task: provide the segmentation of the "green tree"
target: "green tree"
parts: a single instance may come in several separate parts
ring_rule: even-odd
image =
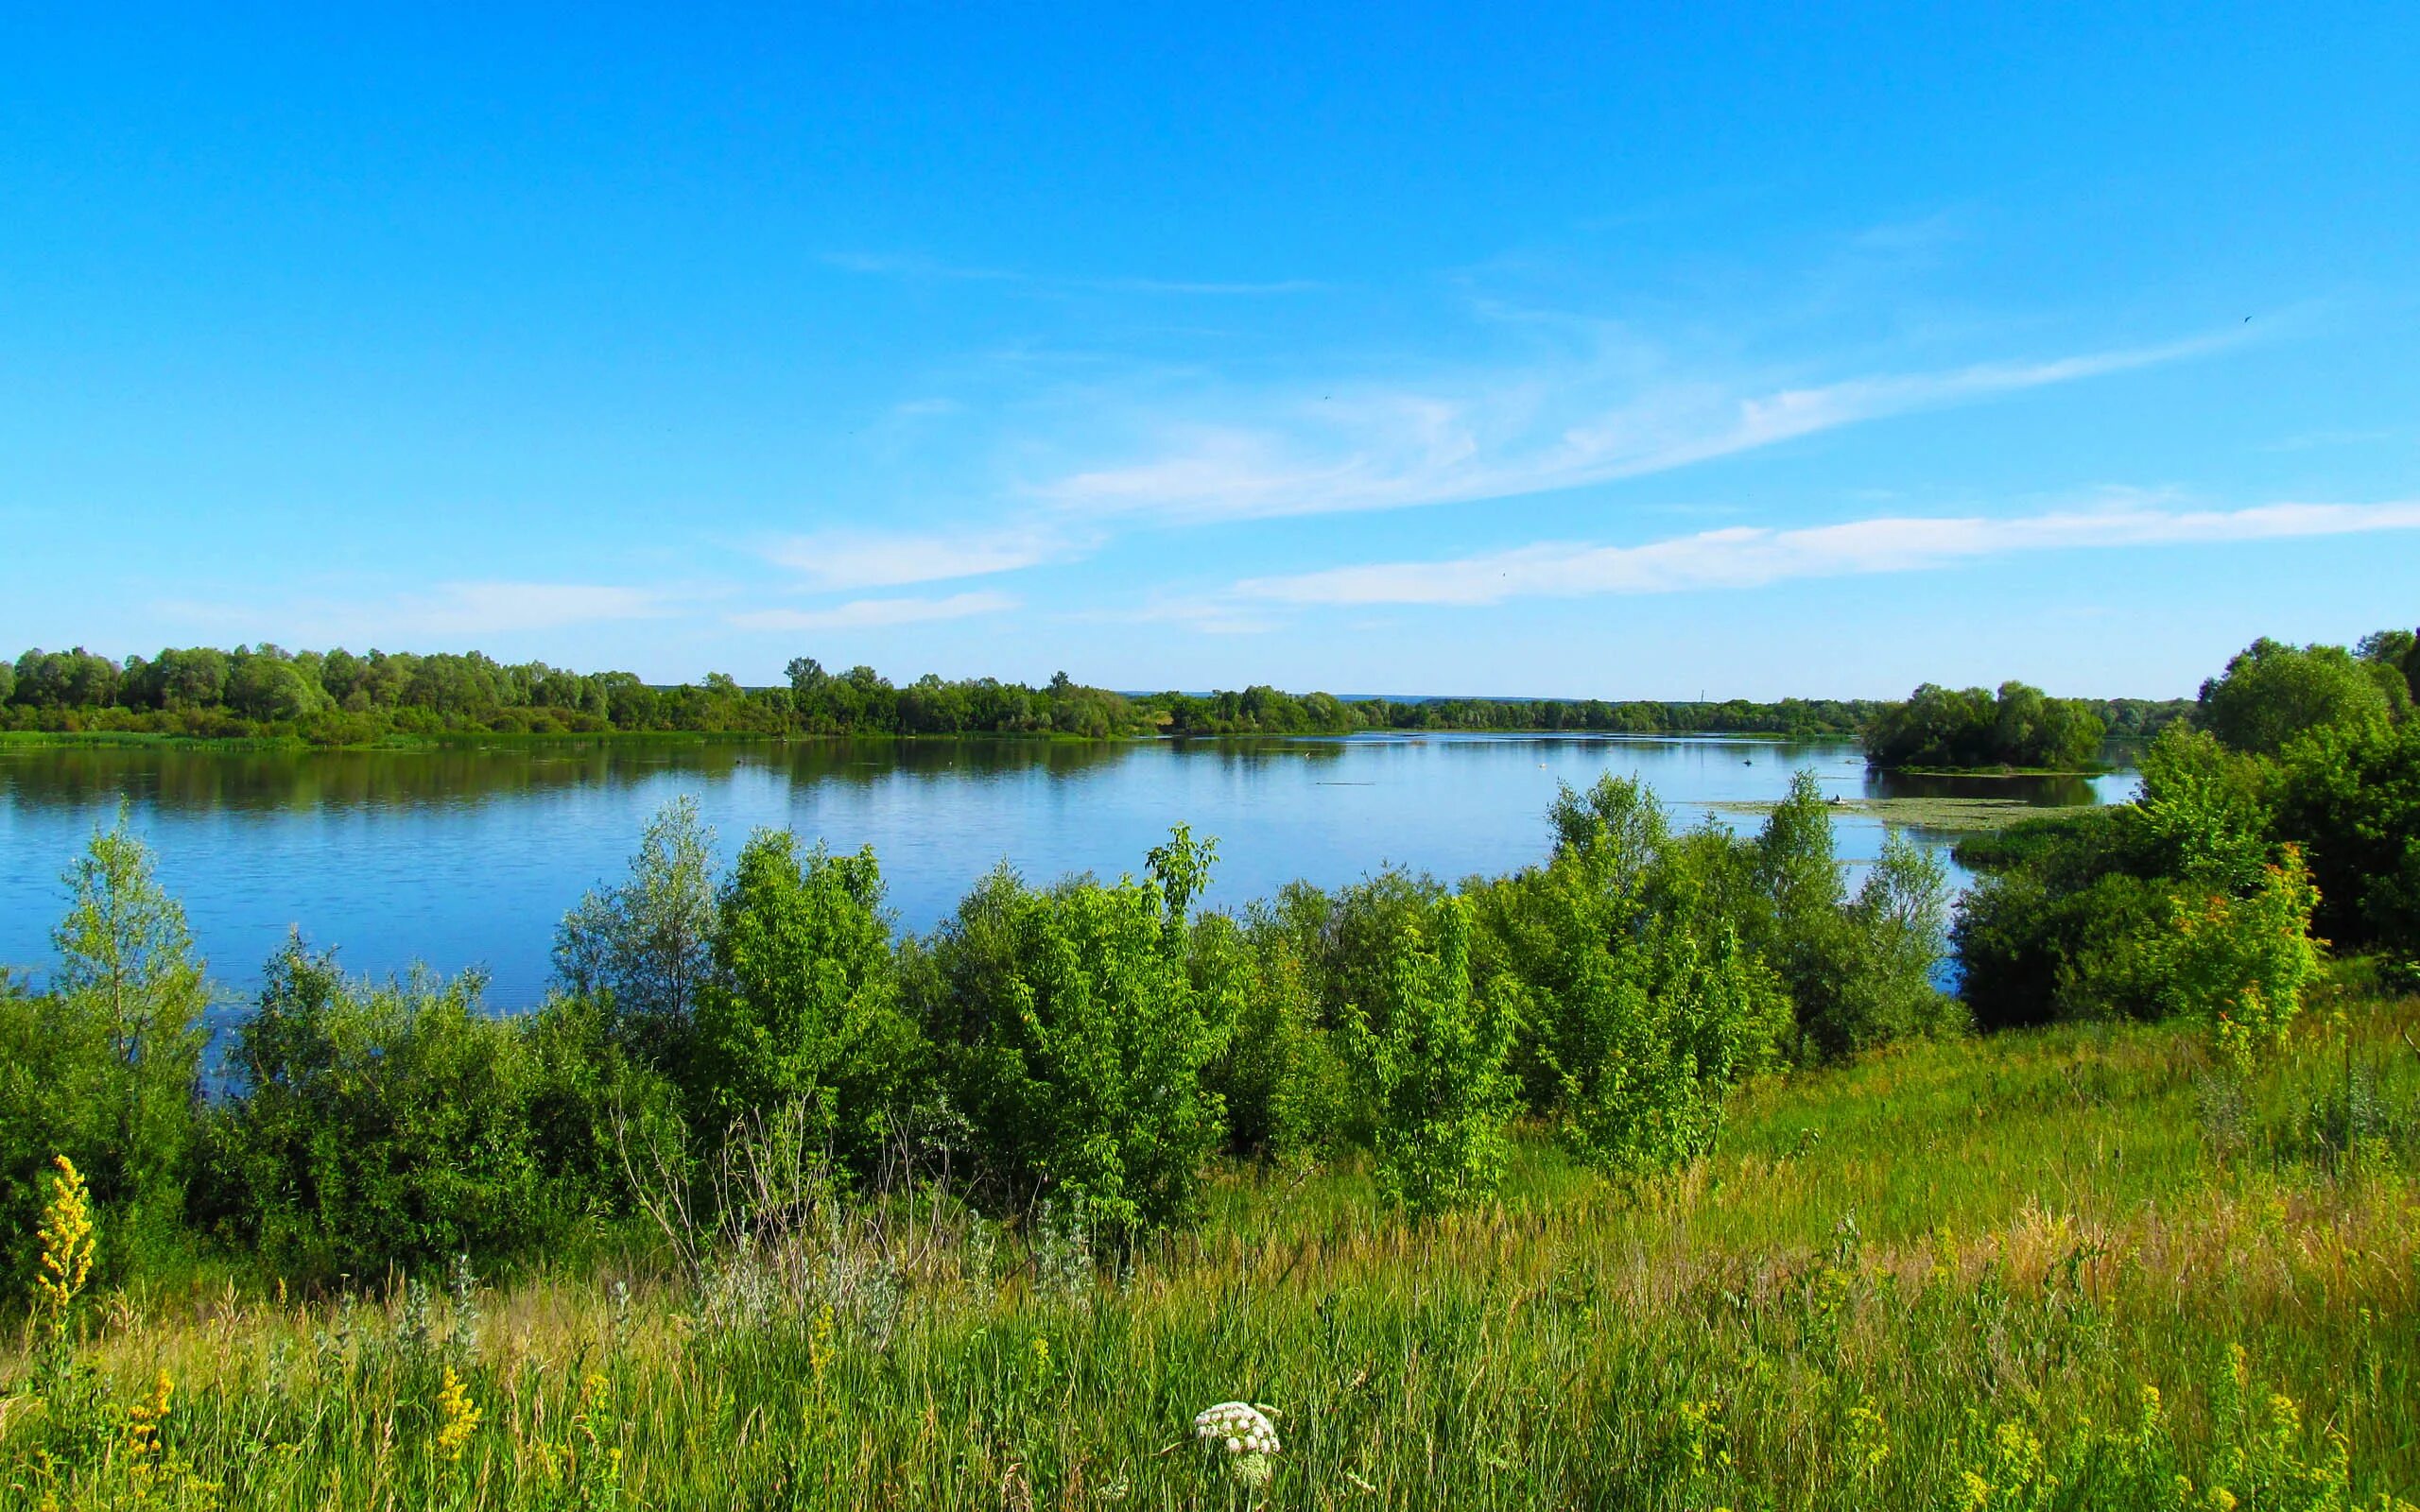
[[[588,892],[560,923],[552,954],[559,981],[567,990],[582,995],[610,994],[621,1036],[658,1064],[670,1064],[685,1045],[700,988],[712,965],[713,937],[717,919],[711,830],[702,823],[695,797],[683,794],[665,805],[647,825],[625,883]]]
[[[697,1052],[684,1070],[691,1107],[719,1122],[804,1104],[808,1130],[828,1136],[838,1153],[859,1171],[871,1169],[885,1137],[911,1100],[925,1055],[914,1026],[902,1008],[878,866],[871,850],[837,858],[820,847],[803,852],[795,833],[760,830],[743,849],[721,894],[712,945],[713,969],[697,995]]]
[[[1343,1053],[1369,1109],[1380,1196],[1418,1215],[1466,1205],[1490,1196],[1502,1177],[1506,1125],[1518,1105],[1518,1087],[1508,1066],[1518,1020],[1508,992],[1474,992],[1469,967],[1469,918],[1462,901],[1448,897],[1436,903],[1428,928],[1408,924],[1397,938],[1388,988],[1379,1002],[1348,1004],[1340,1032]]]
[[[2274,756],[2294,736],[2314,729],[2349,727],[2386,721],[2393,712],[2388,696],[2369,667],[2341,646],[2291,646],[2263,637],[2230,661],[2223,674],[2201,685],[2196,721],[2232,749]]]
[[[288,658],[275,646],[265,645],[251,651],[240,650],[231,662],[224,682],[224,700],[230,709],[247,718],[264,722],[294,722],[307,717],[326,705],[325,694]]]
[[[2406,961],[2420,961],[2420,720],[2389,728],[2374,725],[2316,730],[2287,745],[2276,783],[2275,832],[2302,842],[2321,898],[2315,927],[2342,949],[2382,949]]]
[[[134,833],[124,804],[112,830],[97,831],[65,880],[72,897],[71,909],[51,936],[60,962],[52,983],[62,1028],[71,1039],[97,1036],[113,1066],[106,1094],[113,1121],[111,1163],[89,1173],[103,1198],[124,1203],[137,1227],[167,1226],[181,1213],[209,988],[181,906],[157,883],[151,852]]]
[[[1155,854],[1151,874],[1108,885],[1080,878],[1045,892],[1028,889],[1005,867],[980,884],[913,964],[923,1020],[942,1063],[949,1095],[974,1125],[978,1154],[996,1199],[1020,1208],[1043,1202],[1096,1238],[1122,1245],[1151,1229],[1184,1220],[1195,1208],[1202,1164],[1222,1136],[1222,1108],[1202,1076],[1232,1031],[1245,983],[1236,972],[1197,983],[1184,952],[1189,933],[1174,898],[1191,895],[1207,859],[1180,830]]]

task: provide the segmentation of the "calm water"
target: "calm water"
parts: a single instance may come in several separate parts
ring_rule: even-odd
[[[1096,745],[1000,741],[673,745],[519,745],[416,751],[234,752],[189,749],[0,747],[0,962],[41,971],[65,895],[59,874],[124,796],[220,981],[246,988],[291,926],[339,950],[349,968],[384,973],[420,959],[448,971],[477,964],[493,973],[492,1003],[523,1005],[543,994],[553,925],[586,887],[620,873],[647,816],[678,793],[695,794],[727,858],[752,827],[786,826],[839,849],[876,848],[902,927],[929,930],[982,873],[1005,858],[1030,879],[1141,870],[1145,850],[1180,820],[1219,840],[1210,905],[1241,903],[1298,876],[1332,887],[1392,861],[1453,879],[1539,860],[1547,847],[1544,813],[1560,780],[1582,786],[1606,770],[1645,779],[1686,824],[1716,803],[1780,798],[1794,768],[1815,770],[1827,794],[2020,797],[2046,805],[2122,799],[2133,780],[1953,780],[1873,777],[1854,747],[1726,740],[1437,735]],[[1836,820],[1843,858],[1870,860],[1883,839],[1877,820],[1846,814]],[[1926,842],[1945,847],[1955,834],[1915,831]]]

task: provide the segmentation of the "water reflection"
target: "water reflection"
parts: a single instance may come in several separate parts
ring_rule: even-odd
[[[1835,820],[1841,855],[1854,866],[1878,852],[1886,821],[1849,806],[1868,799],[2012,799],[2047,806],[2122,798],[2128,780],[1941,778],[1869,774],[1854,746],[1696,737],[1417,735],[1096,744],[1039,740],[508,741],[431,748],[329,752],[0,746],[0,963],[40,968],[51,955],[46,933],[64,906],[59,873],[124,797],[222,981],[246,984],[290,927],[341,949],[354,970],[393,971],[420,958],[444,971],[485,965],[498,1004],[527,1004],[544,991],[552,927],[584,889],[620,870],[647,816],[675,794],[694,794],[727,854],[756,826],[786,826],[841,849],[875,847],[902,928],[929,930],[988,868],[1005,859],[1039,881],[1080,870],[1112,877],[1142,867],[1145,851],[1179,821],[1220,841],[1210,904],[1236,905],[1299,877],[1333,887],[1392,862],[1454,879],[1537,861],[1546,850],[1545,812],[1560,781],[1582,787],[1605,771],[1645,780],[1685,826],[1705,818],[1744,827],[1804,769],[1844,804]],[[1911,833],[1937,846],[1957,838],[1955,826],[1918,824]]]

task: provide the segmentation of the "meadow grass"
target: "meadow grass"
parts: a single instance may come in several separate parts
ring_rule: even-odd
[[[0,1366],[0,1503],[302,1508],[885,1506],[1716,1507],[2393,1507],[2420,1495],[2419,1001],[2325,1004],[2286,1054],[2245,1081],[2221,1074],[2187,1029],[2073,1028],[1917,1045],[1744,1090],[1718,1154],[1654,1182],[1609,1184],[1527,1134],[1497,1202],[1418,1227],[1380,1211],[1363,1165],[1222,1171],[1201,1225],[1115,1265],[1045,1227],[987,1224],[934,1190],[821,1209],[795,1229],[683,1270],[663,1245],[606,1235],[593,1258],[488,1287],[436,1276],[362,1299],[288,1298],[255,1284],[104,1296],[87,1306],[73,1350],[44,1347],[30,1328]],[[1228,1400],[1265,1404],[1284,1443],[1265,1485],[1193,1434],[1195,1414]]]

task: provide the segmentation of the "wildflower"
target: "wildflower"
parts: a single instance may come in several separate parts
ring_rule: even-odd
[[[1972,1469],[1961,1471],[1962,1497],[1960,1504],[1963,1512],[1979,1512],[1988,1505],[1994,1487]]]
[[[66,1314],[89,1280],[95,1259],[95,1239],[86,1183],[66,1155],[56,1155],[53,1162],[55,1173],[49,1177],[50,1194],[37,1230],[40,1252],[34,1282],[35,1295],[54,1332],[63,1332]]]
[[[438,1402],[439,1425],[436,1436],[436,1450],[449,1464],[458,1462],[479,1426],[483,1416],[452,1366],[445,1366]]]
[[[169,1372],[164,1367],[158,1372],[151,1397],[128,1408],[128,1448],[130,1458],[139,1466],[146,1465],[159,1454],[161,1431],[172,1410],[174,1383]]]
[[[1879,1469],[1891,1452],[1887,1424],[1881,1413],[1868,1398],[1849,1409],[1846,1415],[1845,1452],[1850,1464],[1858,1472],[1870,1475]]]
[[[1231,1461],[1236,1477],[1246,1486],[1256,1487],[1267,1483],[1274,1469],[1270,1458],[1281,1451],[1280,1438],[1266,1410],[1239,1400],[1217,1404],[1197,1415],[1194,1420],[1197,1436],[1223,1450]]]

